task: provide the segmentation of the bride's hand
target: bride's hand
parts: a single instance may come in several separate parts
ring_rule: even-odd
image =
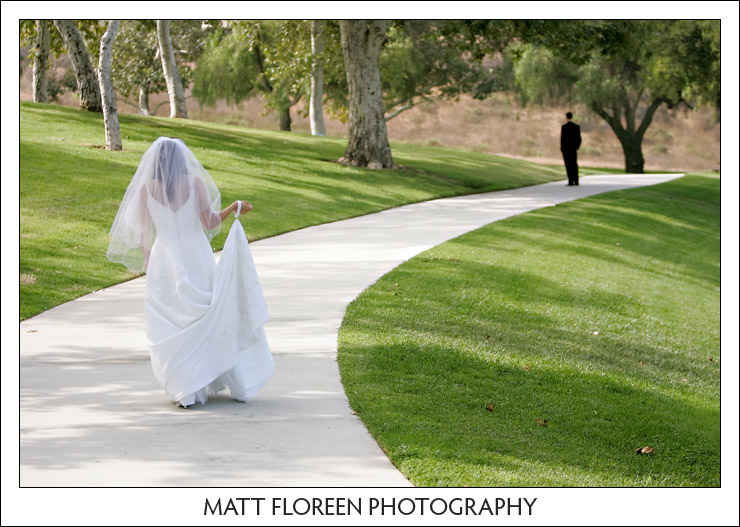
[[[241,213],[243,214],[253,209],[253,206],[246,201],[242,200],[241,201]]]

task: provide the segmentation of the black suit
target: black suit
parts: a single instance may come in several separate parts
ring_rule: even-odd
[[[578,185],[578,175],[577,152],[581,144],[580,126],[570,121],[569,121],[561,127],[561,149],[567,173],[569,185]]]

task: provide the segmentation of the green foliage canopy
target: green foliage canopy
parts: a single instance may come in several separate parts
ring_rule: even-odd
[[[235,104],[255,95],[264,96],[267,110],[279,112],[303,99],[309,100],[311,67],[310,20],[286,20],[282,21],[239,21],[226,23],[210,38],[196,68],[193,93],[202,105],[213,105],[220,99]],[[454,21],[402,20],[394,22],[388,32],[379,60],[386,120],[421,102],[443,97],[450,98],[467,92],[480,99],[510,83],[511,72],[502,61],[484,66],[481,61],[463,47],[465,40],[458,37],[462,27]],[[334,116],[346,121],[348,114],[348,89],[337,21],[325,20],[323,24],[325,49],[321,57],[324,69],[325,108]]]
[[[116,89],[123,95],[128,97],[136,94],[141,86],[151,93],[157,93],[166,90],[166,83],[158,50],[158,42],[156,28],[156,20],[123,20],[117,37],[113,56],[112,75]],[[201,20],[173,20],[170,29],[179,74],[185,88],[191,83],[193,78],[193,65],[204,51],[207,39],[216,31],[215,21]]]
[[[688,105],[708,104],[719,110],[720,93],[719,23],[715,21],[665,20],[660,21],[633,20],[629,21],[546,21],[523,26],[522,37],[510,46],[515,63],[516,86],[523,100],[544,103],[562,100],[582,102],[608,123],[623,145],[627,172],[643,172],[644,164],[641,148],[642,140],[656,110],[665,103],[670,109],[681,103]]]
[[[310,22],[297,20],[269,21],[253,21],[243,20],[224,23],[206,42],[203,55],[198,62],[195,71],[193,94],[202,105],[211,106],[221,99],[231,104],[235,104],[255,95],[263,95],[267,110],[282,114],[306,95],[310,68]]]

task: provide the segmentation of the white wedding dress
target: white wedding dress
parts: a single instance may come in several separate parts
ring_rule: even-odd
[[[233,398],[242,401],[251,400],[266,383],[274,371],[274,365],[263,327],[267,319],[267,309],[247,240],[240,222],[236,219],[229,233],[218,266],[201,223],[195,190],[191,187],[188,198],[175,211],[148,194],[147,210],[157,231],[146,271],[146,329],[154,375],[171,399],[185,406],[198,402],[205,403],[208,396],[228,388]]]

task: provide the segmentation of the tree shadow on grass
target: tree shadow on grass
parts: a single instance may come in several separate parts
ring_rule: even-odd
[[[644,365],[659,365],[661,374],[702,376],[706,365],[666,345],[651,346],[643,343],[623,328],[638,324],[647,314],[639,298],[627,293],[615,293],[587,286],[559,283],[535,274],[498,265],[488,265],[467,261],[457,262],[448,260],[426,263],[418,258],[396,270],[360,296],[363,307],[355,317],[349,308],[347,321],[352,325],[367,324],[368,335],[391,322],[401,333],[419,338],[451,336],[466,349],[487,353],[496,349],[523,355],[533,360],[559,357],[569,361],[581,362],[589,368],[622,371],[641,379],[656,381],[656,371]],[[371,318],[370,313],[382,314],[378,321]],[[426,295],[427,290],[443,294]]]
[[[649,190],[638,200],[619,193],[597,198],[613,207],[596,213],[575,202],[566,215],[556,207],[507,220],[463,236],[415,258],[381,279],[348,308],[339,337],[339,361],[344,385],[352,405],[392,460],[418,486],[718,486],[720,453],[719,364],[707,360],[706,354],[719,355],[714,324],[694,333],[679,313],[652,311],[641,290],[644,281],[659,287],[663,279],[684,281],[691,288],[719,288],[719,269],[705,255],[718,253],[718,223],[707,219],[714,214],[701,200],[691,204],[695,181],[664,190],[670,200],[683,199],[678,217]],[[634,272],[635,287],[614,291],[607,284],[577,279],[558,281],[550,274],[530,269],[520,253],[532,246],[577,274],[593,264],[595,276],[607,265],[621,266],[617,275]],[[649,456],[635,454],[635,449],[647,445],[655,449]],[[646,331],[646,320],[657,320],[659,332]],[[598,225],[584,224],[579,216],[597,219]],[[622,249],[611,244],[617,231]]]
[[[554,211],[540,211],[531,219],[548,220],[549,224],[541,224],[535,237],[524,228],[517,228],[517,236],[534,240],[539,248],[555,252],[560,251],[627,266],[637,270],[660,275],[679,273],[683,277],[704,286],[719,287],[718,262],[706,257],[707,252],[718,248],[720,241],[719,224],[705,225],[685,223],[666,215],[647,217],[641,211],[645,204],[618,202],[618,198],[612,198],[619,206],[618,211],[610,210],[608,206],[603,208],[602,212],[588,211],[589,218],[599,220],[598,224],[591,223],[584,228],[577,217],[565,219]],[[615,224],[614,220],[617,216],[628,221],[622,225]],[[630,228],[639,222],[641,229],[636,232]],[[562,243],[564,238],[571,240],[565,248]],[[641,261],[637,262],[633,255],[640,255]],[[568,204],[577,207],[581,204]],[[691,217],[684,221],[691,222]]]
[[[349,331],[365,335],[347,344],[340,338],[340,367],[349,401],[392,460],[417,485],[542,486],[714,486],[719,484],[719,405],[696,405],[689,390],[672,389],[660,376],[674,370],[689,377],[697,390],[711,381],[703,371],[686,371],[684,362],[646,344],[623,351],[624,342],[597,340],[553,328],[558,322],[537,317],[544,339],[533,338],[530,324],[518,326],[509,322],[524,314],[509,310],[506,322],[456,318],[441,327],[423,321],[424,310],[412,324],[400,315],[397,327],[385,327],[383,336],[378,336],[378,327],[349,320]],[[658,371],[641,370],[634,356],[650,357],[661,363]],[[635,455],[634,448],[650,445],[657,451],[650,459]],[[459,465],[477,465],[474,476],[458,473]],[[485,410],[493,403],[493,413]]]
[[[434,387],[420,394],[411,383],[388,378],[395,365],[385,361],[386,374],[367,367],[367,377],[389,395],[382,404],[357,403],[351,398],[353,406],[394,462],[416,485],[429,486],[598,486],[719,486],[719,408],[710,409],[642,387],[626,386],[620,382],[605,380],[598,374],[564,369],[553,370],[541,369],[526,370],[457,355],[450,361],[447,349],[431,347],[405,352],[423,354],[429,359],[436,354],[444,355],[445,372],[421,374],[417,382]],[[650,457],[636,456],[634,448],[651,445],[655,453]],[[475,466],[471,474],[458,472],[459,464]],[[404,426],[399,423],[399,416],[412,416]],[[490,403],[494,411],[485,410]],[[460,394],[461,385],[468,388]]]

